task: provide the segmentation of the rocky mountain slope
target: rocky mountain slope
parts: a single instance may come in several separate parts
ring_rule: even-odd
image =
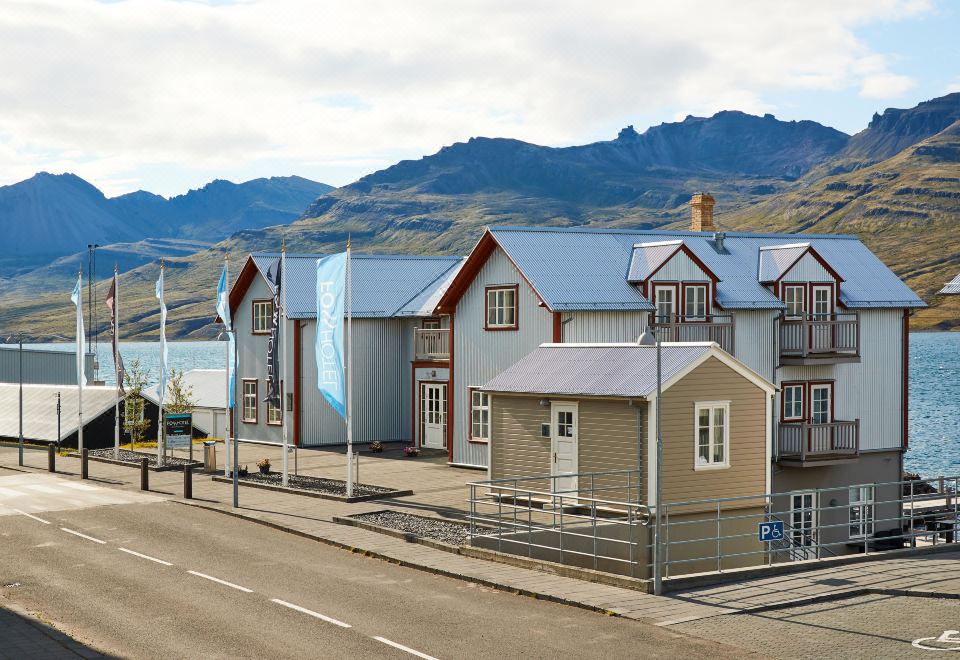
[[[960,246],[951,228],[960,205],[960,94],[952,94],[907,110],[891,109],[874,117],[866,129],[852,137],[812,122],[788,122],[731,112],[656,126],[640,134],[628,126],[615,140],[561,149],[538,146],[514,140],[476,138],[415,161],[405,161],[320,196],[300,219],[288,225],[240,231],[207,251],[168,261],[167,288],[171,312],[168,332],[179,337],[212,337],[213,291],[224,254],[230,254],[235,274],[244,255],[253,250],[278,249],[282,239],[297,251],[341,250],[349,232],[359,250],[421,253],[467,253],[486,224],[625,226],[646,227],[686,223],[690,193],[708,189],[718,199],[717,222],[728,229],[857,233],[912,286],[937,307],[919,314],[916,325],[950,327],[960,319],[960,304],[940,302],[932,294],[960,268]],[[154,337],[158,314],[152,290],[157,268],[155,261],[124,275],[129,336]],[[0,327],[69,327],[71,316],[64,292],[54,298],[40,297],[0,306]]]
[[[43,172],[22,182],[0,187],[0,228],[4,236],[4,248],[0,257],[0,276],[12,276],[82,251],[91,243],[106,245],[141,241],[145,239],[178,238],[193,239],[210,243],[222,240],[241,229],[262,227],[293,221],[319,195],[331,190],[330,186],[298,177],[278,177],[254,180],[239,184],[219,180],[185,194],[168,199],[144,191],[108,198],[94,186],[73,174],[56,175]]]

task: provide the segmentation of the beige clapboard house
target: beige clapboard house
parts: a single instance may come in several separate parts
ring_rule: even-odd
[[[656,348],[630,343],[580,344],[544,344],[487,383],[481,390],[489,394],[490,479],[507,479],[558,474],[581,475],[619,470],[636,471],[639,489],[628,493],[623,475],[559,478],[550,490],[614,501],[630,501],[648,505],[654,502],[657,476],[655,424],[650,421],[656,416]],[[677,503],[695,499],[749,497],[770,491],[770,428],[768,421],[774,394],[773,385],[711,342],[663,344],[662,422],[664,445],[662,472],[664,501]],[[764,563],[764,548],[756,539],[756,523],[764,518],[763,498],[730,501],[721,511],[722,536],[744,535],[723,541],[724,569]],[[698,524],[680,525],[679,520],[709,519],[703,504],[671,507],[673,542],[681,540],[679,534],[695,540],[715,534],[715,521],[708,531]],[[716,552],[700,543],[673,544],[673,574],[712,570],[716,565],[705,561],[682,563],[682,557],[712,557]],[[640,565],[648,565],[649,526],[636,545],[641,548]],[[625,533],[623,526],[609,525],[609,534]],[[567,551],[565,563],[577,560]],[[541,558],[553,559],[547,551]]]

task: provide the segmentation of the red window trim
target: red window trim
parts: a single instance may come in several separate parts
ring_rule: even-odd
[[[270,403],[266,402],[267,407],[266,416],[266,424],[269,426],[282,427],[283,423],[284,407],[284,403],[283,382],[281,381],[280,387],[281,391],[280,402],[281,417],[279,422],[271,422],[269,412]]]
[[[831,421],[836,421],[835,410],[835,380],[823,380],[797,381],[785,381],[780,384],[780,419],[781,423],[812,422],[812,388],[815,386],[829,386],[830,390],[830,403],[831,405],[830,416]],[[803,386],[803,414],[802,418],[785,418],[785,398],[782,391],[789,386]]]
[[[485,439],[479,438],[474,438],[472,434],[472,394],[481,388],[475,386],[473,387],[468,387],[467,407],[468,413],[467,418],[467,439],[468,443],[477,444],[489,444],[489,438]],[[489,419],[489,424],[492,425],[492,415]]]
[[[804,289],[804,315],[813,315],[813,291],[814,287],[831,287],[832,309],[832,314],[836,314],[840,305],[838,295],[838,287],[836,282],[818,281],[811,281],[807,282],[783,282],[779,284],[779,290],[777,294],[782,302],[786,303],[786,289],[792,287]]]
[[[256,331],[255,326],[256,315],[255,314],[255,306],[259,303],[269,303],[271,306],[271,317],[272,315],[272,308],[273,300],[268,298],[269,299],[255,299],[251,301],[251,335],[269,335],[270,331],[269,327],[266,331]]]
[[[241,381],[241,406],[240,410],[241,414],[241,421],[245,424],[259,424],[259,385],[257,379],[242,378]],[[244,417],[245,409],[245,383],[254,383],[254,400],[255,404],[254,409],[255,415],[253,419],[249,419]]]
[[[498,285],[486,286],[484,289],[484,329],[487,331],[517,331],[519,328],[519,284],[509,284],[507,285]],[[514,324],[510,326],[491,326],[488,324],[489,318],[489,313],[488,304],[490,291],[509,290],[511,289],[515,292],[514,302]]]
[[[649,299],[656,309],[656,292],[657,288],[671,288],[674,292],[674,316],[678,318],[681,314],[681,307],[680,303],[682,282],[650,282],[650,290],[651,294]],[[658,316],[658,311],[654,309],[654,316]]]
[[[789,423],[792,422],[801,422],[808,419],[807,410],[808,400],[806,383],[802,381],[781,382],[780,413],[781,422]],[[789,387],[802,387],[802,408],[800,417],[793,417],[787,418],[785,414],[785,401],[784,390]]]

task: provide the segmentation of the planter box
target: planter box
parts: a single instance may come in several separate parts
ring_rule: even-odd
[[[413,490],[392,490],[380,493],[348,497],[331,493],[327,493],[263,483],[239,477],[238,481],[239,485],[249,487],[322,499],[351,503],[393,498],[413,495]],[[223,483],[233,483],[232,477],[213,476],[212,481]]]

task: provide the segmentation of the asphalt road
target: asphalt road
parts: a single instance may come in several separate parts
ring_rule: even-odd
[[[635,622],[505,593],[360,556],[228,516],[167,501],[98,504],[99,492],[78,493],[67,510],[32,510],[24,498],[0,501],[0,595],[34,612],[85,644],[107,653],[130,658],[226,657],[325,658],[433,657],[438,658],[513,658],[742,657],[744,651]]]

